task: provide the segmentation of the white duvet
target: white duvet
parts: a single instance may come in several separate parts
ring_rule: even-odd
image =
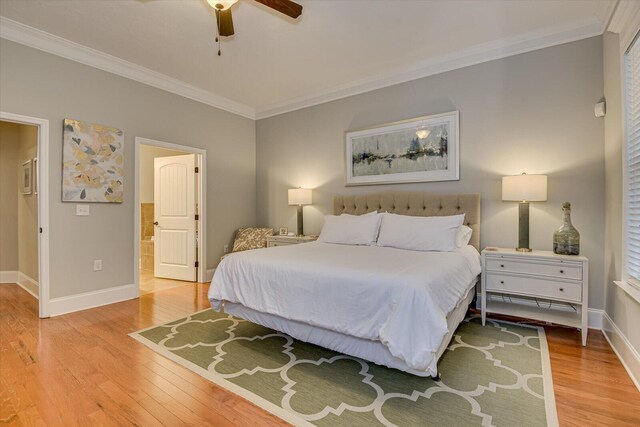
[[[216,269],[208,296],[214,309],[219,310],[223,301],[238,303],[254,310],[309,324],[360,338],[379,341],[388,348],[392,355],[402,360],[411,368],[422,371],[427,368],[448,330],[446,317],[466,294],[481,269],[479,252],[471,246],[464,247],[455,252],[423,252],[373,246],[354,246],[315,242],[235,253],[225,258]]]

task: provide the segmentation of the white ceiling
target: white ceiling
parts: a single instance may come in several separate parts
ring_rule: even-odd
[[[295,21],[250,0],[241,0],[232,8],[236,35],[222,41],[222,57],[216,55],[214,15],[205,0],[132,0],[128,1],[86,0],[0,0],[0,16],[116,57],[155,72],[171,78],[171,85],[184,82],[190,92],[202,91],[202,95],[189,97],[240,111],[244,115],[261,117],[473,63],[586,37],[601,33],[615,5],[615,0],[468,0],[446,1],[364,0],[298,0],[304,7],[303,16]],[[21,42],[20,36],[8,36],[11,22],[3,18],[0,35]],[[138,66],[135,72],[146,72]]]

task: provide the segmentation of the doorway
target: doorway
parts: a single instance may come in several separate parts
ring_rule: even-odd
[[[48,121],[41,119],[0,112],[0,190],[2,201],[0,208],[0,283],[7,283],[15,287],[2,290],[22,294],[21,299],[28,302],[31,297],[38,301],[28,305],[42,318],[49,316],[48,309],[49,296],[48,275]]]
[[[135,250],[136,279],[140,295],[203,281],[206,273],[205,259],[205,228],[204,224],[205,212],[204,196],[205,192],[205,172],[202,166],[206,160],[204,150],[137,137],[135,143],[136,158],[135,213],[136,235]]]

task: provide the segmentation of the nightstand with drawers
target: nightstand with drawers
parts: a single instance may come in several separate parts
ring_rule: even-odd
[[[283,246],[304,243],[312,242],[317,240],[318,236],[285,236],[276,235],[272,236],[267,236],[267,247]]]
[[[482,253],[481,307],[483,326],[487,312],[526,318],[579,328],[582,334],[582,344],[586,345],[588,329],[588,259],[583,256],[575,256],[557,255],[550,251],[519,252],[514,249],[496,248],[486,248]]]

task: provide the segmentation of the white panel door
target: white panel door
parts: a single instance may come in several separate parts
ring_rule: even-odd
[[[155,231],[154,235],[155,245],[154,262],[155,276],[159,277],[189,281],[196,281],[196,216],[195,179],[196,154],[187,155],[154,158],[154,211]]]

